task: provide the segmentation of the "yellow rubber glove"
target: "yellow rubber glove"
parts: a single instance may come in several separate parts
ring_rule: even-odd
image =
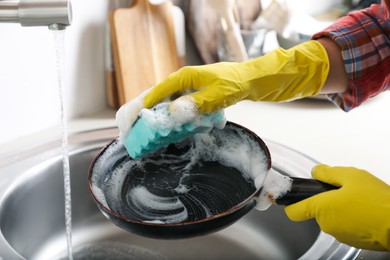
[[[326,165],[320,165],[313,168],[312,174],[314,178],[341,188],[319,194],[294,204],[285,207],[285,211],[288,217],[294,221],[303,221],[311,218],[315,218],[320,227],[324,232],[334,236],[337,240],[341,242],[357,248],[373,250],[390,250],[390,186],[366,171],[351,167],[330,167]]]
[[[280,48],[258,58],[241,63],[229,62],[224,62],[201,66],[185,67],[172,74],[165,80],[156,86],[145,97],[145,107],[149,108],[163,99],[177,93],[188,91],[193,92],[188,96],[181,97],[186,99],[190,96],[202,113],[215,111],[229,106],[245,99],[256,101],[284,101],[318,94],[324,84],[328,74],[329,64],[326,51],[322,45],[316,41],[309,41],[288,50]]]
[[[329,70],[329,61],[325,48],[316,41],[309,41],[287,50],[279,48],[261,57],[241,63],[231,62],[224,62],[200,66],[191,66],[185,67],[173,73],[160,83],[143,93],[134,100],[121,107],[117,114],[117,122],[119,127],[125,129],[131,125],[142,108],[150,108],[162,101],[178,99],[171,103],[169,108],[172,113],[190,112],[199,113],[214,112],[220,109],[225,108],[244,99],[256,101],[286,101],[318,94],[325,83]]]

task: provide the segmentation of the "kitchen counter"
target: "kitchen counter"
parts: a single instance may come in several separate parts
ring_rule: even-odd
[[[244,101],[225,109],[227,119],[240,124],[254,131],[263,139],[275,141],[299,151],[322,163],[333,165],[353,166],[365,169],[390,184],[390,164],[387,153],[390,149],[390,117],[385,113],[390,110],[390,93],[383,93],[350,112],[344,112],[328,101],[320,99],[308,99],[284,103],[254,102]],[[47,140],[60,139],[61,128],[57,126],[29,136],[25,136],[1,145],[0,152],[0,160],[8,155],[32,146],[36,144]],[[69,133],[115,126],[115,110],[107,109],[95,114],[70,121],[68,125]]]

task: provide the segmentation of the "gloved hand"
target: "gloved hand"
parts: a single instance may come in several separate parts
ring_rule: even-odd
[[[326,165],[320,165],[313,168],[312,173],[313,177],[319,180],[342,188],[335,190],[324,192],[299,202],[285,207],[285,211],[288,217],[294,221],[303,221],[311,218],[315,218],[321,229],[325,232],[333,236],[339,241],[358,248],[373,250],[390,250],[390,186],[366,171],[350,167],[330,167]]]
[[[212,112],[225,108],[242,100],[263,101],[285,101],[318,94],[325,83],[329,70],[329,61],[325,48],[316,41],[309,41],[287,50],[277,49],[261,57],[241,63],[231,62],[224,62],[200,66],[191,66],[185,67],[173,73],[160,83],[143,93],[134,100],[121,107],[117,114],[117,123],[120,129],[124,130],[131,126],[142,108],[150,108],[162,101],[177,99],[171,103],[169,108],[171,113],[187,114],[190,122],[192,114]]]

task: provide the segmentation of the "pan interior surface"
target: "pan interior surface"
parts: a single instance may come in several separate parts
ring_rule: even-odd
[[[195,137],[179,143],[173,144],[152,155],[138,159],[132,159],[118,139],[112,142],[95,161],[92,171],[91,182],[92,190],[96,199],[107,208],[124,219],[146,223],[161,224],[190,223],[204,220],[229,211],[252,196],[257,190],[254,183],[255,178],[266,175],[269,160],[259,142],[258,138],[234,125],[229,124],[223,129],[214,129],[209,133],[196,135]]]

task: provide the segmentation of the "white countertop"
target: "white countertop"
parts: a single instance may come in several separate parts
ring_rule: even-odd
[[[236,122],[249,128],[263,138],[278,142],[295,149],[325,164],[344,166],[352,166],[365,169],[390,184],[390,159],[389,155],[390,147],[390,93],[385,93],[372,99],[361,106],[347,113],[336,107],[330,102],[323,100],[308,99],[286,103],[243,102],[227,109],[226,113],[228,120]]]
[[[311,157],[322,163],[333,165],[353,166],[365,169],[390,184],[390,115],[390,93],[383,93],[350,112],[346,113],[336,107],[328,101],[315,99],[308,99],[286,103],[276,103],[243,101],[226,109],[226,116],[228,120],[238,123],[252,130],[265,140],[271,140],[286,145]],[[69,122],[68,127],[70,133],[100,128],[115,126],[115,111],[108,109],[91,116],[80,118]],[[25,148],[48,139],[60,138],[60,127],[53,128],[0,145],[0,156],[21,148]]]

